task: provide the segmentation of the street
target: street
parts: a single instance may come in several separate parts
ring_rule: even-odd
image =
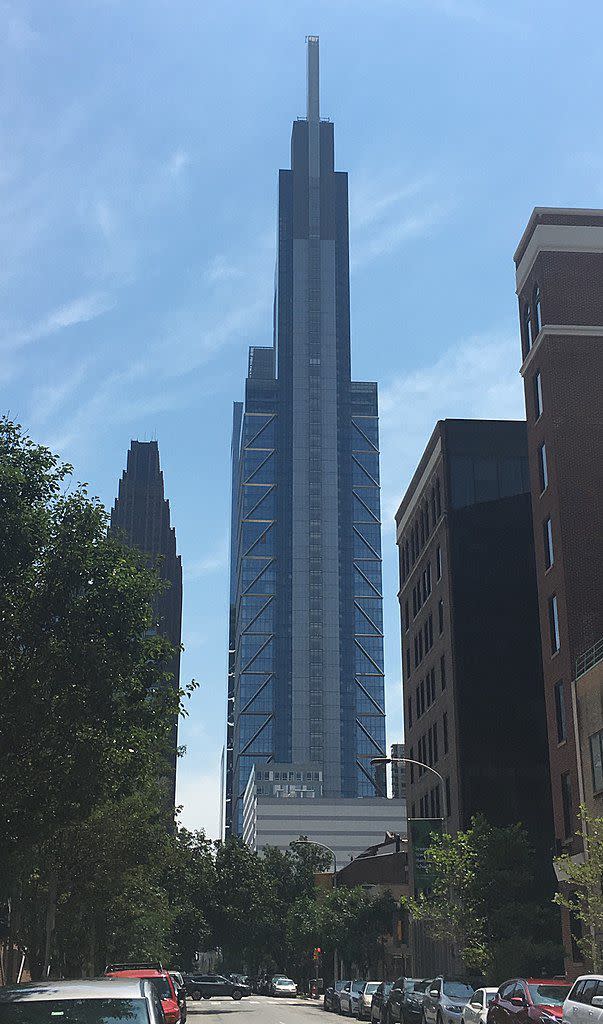
[[[317,1024],[318,1018],[326,1016],[322,1008],[322,997],[317,1001],[251,996],[236,1002],[229,998],[216,998],[200,1003],[193,1003],[189,1000],[187,1009],[189,1018],[203,1017],[203,1022],[191,1021],[191,1024],[218,1024],[228,1014],[233,1021],[240,1016],[245,1016],[245,1024],[309,1024]]]

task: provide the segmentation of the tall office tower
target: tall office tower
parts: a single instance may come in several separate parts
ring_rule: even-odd
[[[492,824],[502,826],[522,822],[528,830],[539,857],[545,899],[552,895],[552,823],[526,433],[526,423],[510,421],[446,420],[437,423],[396,515],[399,557],[406,753],[409,758],[426,764],[435,771],[409,764],[406,773],[406,796],[409,819],[443,817],[446,832],[469,828],[472,816],[482,813]],[[446,951],[432,946],[417,928],[416,969],[425,976],[441,968]],[[459,969],[452,961],[447,970]]]
[[[596,798],[603,788],[603,210],[550,209],[536,208],[532,214],[515,255],[527,421],[536,558],[555,829],[558,852],[580,853],[578,807],[584,801],[596,814],[603,814]],[[567,974],[580,970],[580,953],[575,941],[578,926],[563,915]]]
[[[391,773],[392,779],[392,795],[394,799],[406,799],[406,778],[407,766],[404,762],[406,756],[406,748],[404,743],[393,743],[390,750],[392,761]]]
[[[233,509],[229,689],[229,750],[227,772],[227,818],[235,832],[242,833],[242,798],[254,763],[314,763],[322,772],[324,796],[362,797],[379,795],[384,789],[383,772],[370,766],[370,758],[383,755],[385,746],[377,385],[351,381],[347,174],[334,171],[334,126],[319,116],[319,46],[317,37],[307,38],[307,116],[293,122],[290,170],[279,171],[278,247],[274,317],[274,348],[251,348],[244,407],[236,405],[233,450]]]
[[[129,545],[137,548],[148,555],[152,564],[158,564],[160,576],[170,584],[156,599],[154,610],[158,632],[166,636],[178,650],[167,670],[172,673],[172,685],[179,688],[182,602],[182,574],[181,557],[177,555],[175,530],[170,524],[169,502],[164,496],[163,474],[160,468],[158,445],[156,441],[144,442],[133,440],[127,457],[127,466],[119,483],[118,496],[111,511],[110,532],[120,537]],[[178,720],[175,716],[167,755],[166,786],[166,806],[173,809],[175,801]]]

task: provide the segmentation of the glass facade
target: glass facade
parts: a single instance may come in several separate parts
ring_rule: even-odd
[[[371,757],[385,755],[385,738],[377,384],[350,381],[348,202],[346,173],[334,171],[334,125],[320,119],[318,107],[318,39],[308,37],[308,116],[293,123],[291,169],[279,173],[279,222],[273,347],[251,349],[244,405],[236,404],[233,443],[233,507],[231,541],[230,702],[225,806],[227,829],[241,834],[243,797],[252,767],[272,762],[315,766],[321,773],[324,795],[352,797],[384,795],[384,773],[370,766]]]

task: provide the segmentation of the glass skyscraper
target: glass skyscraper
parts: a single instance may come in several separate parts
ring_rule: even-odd
[[[253,766],[267,763],[315,765],[321,770],[324,796],[359,797],[385,795],[384,771],[371,767],[370,758],[385,754],[385,737],[377,384],[351,381],[347,173],[334,171],[334,124],[319,115],[319,38],[307,38],[307,116],[293,122],[290,169],[279,172],[279,216],[273,347],[250,349],[244,403],[235,403],[232,450],[232,510],[228,722],[225,788],[225,832],[242,833],[242,797]]]

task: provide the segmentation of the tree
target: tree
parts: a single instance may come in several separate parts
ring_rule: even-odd
[[[10,898],[12,934],[6,939],[9,952],[24,914],[21,899],[35,881],[37,895],[28,912],[46,902],[43,961],[47,965],[55,923],[65,835],[72,826],[89,820],[97,809],[115,804],[144,787],[156,785],[163,768],[174,713],[182,707],[183,692],[173,693],[167,669],[173,650],[168,641],[153,631],[152,602],[162,584],[157,572],[148,566],[144,555],[107,537],[108,515],[98,500],[88,497],[85,485],[70,486],[71,467],[26,436],[19,426],[2,417],[0,429],[0,898]]]
[[[586,838],[584,859],[575,860],[568,854],[555,859],[555,865],[559,878],[563,880],[562,890],[554,896],[554,902],[567,910],[584,925],[585,934],[578,942],[580,948],[593,973],[600,973],[603,967],[603,817],[595,817],[588,814],[586,807],[582,804],[580,811]],[[581,828],[576,834],[582,839],[583,833]]]
[[[415,898],[403,898],[402,903],[414,919],[423,921],[434,938],[451,944],[469,973],[476,976],[488,975],[493,978],[534,973],[544,968],[555,974],[562,962],[562,951],[558,934],[558,924],[550,910],[550,898],[547,894],[547,882],[539,878],[536,860],[526,832],[520,825],[499,828],[492,826],[482,817],[476,817],[468,830],[452,835],[434,836],[432,845],[425,855],[433,870],[433,883],[430,891]]]

